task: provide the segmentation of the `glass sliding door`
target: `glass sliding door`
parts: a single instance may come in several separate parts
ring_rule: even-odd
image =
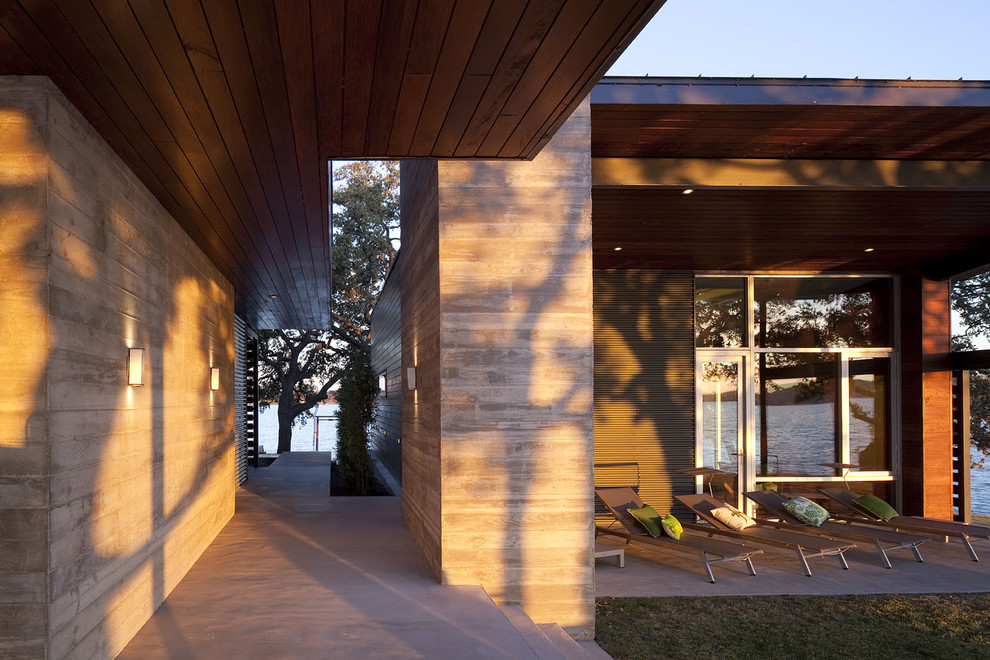
[[[715,496],[737,504],[741,490],[739,460],[743,452],[743,442],[745,425],[743,387],[743,360],[741,356],[716,358],[710,360],[700,359],[697,364],[697,409],[698,423],[697,456],[701,459],[698,467],[709,468],[712,472],[698,477],[706,491],[709,486]]]
[[[891,389],[890,385],[891,359],[885,356],[881,357],[850,357],[848,366],[849,376],[849,455],[844,462],[851,463],[860,472],[879,472],[887,470],[890,463]]]

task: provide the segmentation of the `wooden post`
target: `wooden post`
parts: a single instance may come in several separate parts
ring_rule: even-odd
[[[902,277],[901,314],[902,340],[902,473],[903,510],[906,515],[923,515],[945,519],[952,519],[952,376],[950,363],[950,321],[949,282],[932,280],[916,272]]]

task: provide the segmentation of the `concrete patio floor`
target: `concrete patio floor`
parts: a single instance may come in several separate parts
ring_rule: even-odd
[[[270,467],[252,470],[248,481],[237,493],[235,516],[145,626],[131,641],[118,658],[225,658],[274,660],[280,658],[607,658],[596,646],[577,644],[561,631],[534,626],[518,608],[498,608],[480,587],[439,585],[401,518],[401,502],[398,497],[328,498],[329,453],[295,453],[283,455]],[[562,651],[553,644],[573,646]]]
[[[251,471],[249,480],[237,493],[237,514],[118,658],[226,658],[275,660],[281,658],[607,658],[594,644],[575,644],[560,631],[534,626],[518,608],[497,607],[480,587],[439,585],[401,518],[401,501],[398,497],[328,498],[328,453],[285,454],[272,466]],[[959,542],[929,541],[922,546],[925,562],[919,564],[907,550],[889,552],[893,569],[884,569],[875,550],[864,546],[847,552],[850,570],[842,570],[836,558],[809,559],[814,576],[805,578],[794,554],[770,548],[753,559],[758,575],[753,577],[738,563],[713,565],[716,583],[708,584],[700,560],[622,544],[602,537],[598,544],[622,546],[626,551],[625,568],[618,568],[613,557],[598,560],[596,571],[598,597],[656,596],[915,593],[990,591],[990,542],[974,544],[983,561],[971,562]]]
[[[752,558],[757,574],[752,577],[741,562],[714,564],[712,568],[717,583],[709,584],[700,559],[642,548],[637,545],[623,546],[621,541],[599,536],[598,543],[626,547],[626,566],[621,569],[610,559],[599,559],[596,570],[596,596],[602,597],[669,596],[786,595],[831,595],[897,593],[945,593],[990,592],[990,541],[974,541],[974,548],[981,558],[980,562],[972,562],[958,539],[947,543],[931,540],[919,546],[925,561],[919,564],[909,549],[887,551],[893,568],[884,568],[875,549],[864,542],[846,553],[850,570],[843,570],[836,557],[808,558],[813,576],[805,577],[795,553],[759,545],[765,552]]]

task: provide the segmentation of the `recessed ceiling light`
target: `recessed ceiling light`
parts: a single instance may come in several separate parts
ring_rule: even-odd
[[[866,248],[864,251],[868,253],[871,252],[872,252],[876,249],[871,247],[870,248]]]
[[[615,248],[614,246],[614,251],[621,251],[622,249],[622,247],[620,246],[616,246]]]
[[[687,195],[691,194],[695,191],[691,188],[687,188],[682,191],[682,194]]]

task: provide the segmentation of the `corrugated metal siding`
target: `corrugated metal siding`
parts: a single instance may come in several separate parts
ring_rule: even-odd
[[[249,339],[249,330],[244,319],[239,316],[235,315],[234,324],[234,345],[235,349],[234,372],[235,440],[235,462],[237,485],[244,483],[248,477],[249,412],[246,403],[246,360],[247,346]]]
[[[398,254],[374,309],[371,321],[371,365],[376,376],[385,371],[386,377],[386,393],[379,396],[376,422],[371,431],[371,449],[397,481],[401,483],[402,460],[401,455],[401,410],[402,390],[401,339],[401,271],[400,255]]]
[[[674,505],[673,495],[694,492],[694,478],[676,472],[677,468],[694,467],[695,440],[694,381],[694,273],[647,270],[596,270],[594,274],[595,395],[594,410],[595,426],[594,441],[596,486],[636,486],[643,499],[663,513]],[[672,507],[676,516],[687,518],[687,510],[679,505]]]

